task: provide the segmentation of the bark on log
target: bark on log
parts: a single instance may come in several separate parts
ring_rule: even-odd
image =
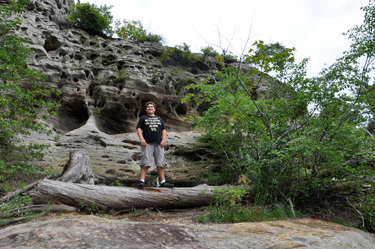
[[[149,207],[164,208],[179,208],[196,207],[208,205],[215,197],[213,196],[214,189],[227,188],[233,187],[229,185],[217,186],[200,185],[192,188],[175,188],[171,189],[157,188],[150,188],[140,189],[125,187],[121,187],[79,184],[74,184],[49,180],[44,180],[40,182],[34,201],[37,203],[42,203],[48,201],[79,207],[83,203],[88,206],[94,204],[103,210],[116,210],[130,208],[145,208]]]
[[[84,152],[78,151],[73,151],[75,152],[70,152],[70,156],[68,161],[64,167],[63,171],[59,180],[60,181],[73,183],[90,184],[94,185],[95,179],[94,175],[92,171],[89,155],[82,153]]]

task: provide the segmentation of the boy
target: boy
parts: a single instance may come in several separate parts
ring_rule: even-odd
[[[141,153],[140,160],[141,174],[140,181],[137,188],[144,188],[145,184],[145,178],[148,170],[151,166],[151,161],[154,157],[156,168],[160,178],[160,187],[173,188],[174,185],[169,183],[165,180],[164,168],[167,164],[164,152],[164,148],[166,144],[166,138],[167,134],[165,125],[161,117],[155,115],[156,107],[155,103],[151,102],[147,102],[145,106],[147,115],[143,115],[139,120],[136,128],[141,144]]]

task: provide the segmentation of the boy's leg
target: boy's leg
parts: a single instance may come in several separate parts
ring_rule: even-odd
[[[153,147],[149,145],[145,146],[147,147],[141,147],[141,158],[139,163],[141,168],[140,181],[138,185],[138,188],[144,188],[145,186],[145,180],[147,172],[149,167],[151,167],[151,163],[150,159],[152,158],[153,152]]]
[[[157,166],[157,171],[159,175],[160,179],[161,182],[165,180],[165,176],[164,169],[162,166]]]
[[[146,173],[147,175],[148,169],[150,167],[145,166],[141,168],[141,173],[140,180],[141,180],[145,181]]]
[[[166,182],[165,179],[164,167],[168,165],[167,164],[164,152],[164,148],[163,148],[159,145],[155,145],[154,155],[153,153],[153,155],[155,159],[155,163],[157,167],[157,169],[160,179],[160,187],[174,188],[172,187],[175,185]]]

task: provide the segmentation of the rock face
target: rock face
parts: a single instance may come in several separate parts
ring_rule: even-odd
[[[5,248],[109,248],[202,248],[298,248],[355,248],[362,249],[373,248],[375,241],[374,235],[355,229],[341,226],[337,224],[307,219],[299,219],[291,220],[218,225],[188,225],[132,222],[120,220],[111,220],[94,216],[83,216],[77,217],[73,217],[44,221],[36,221],[14,226],[7,227],[0,231],[0,247]]]
[[[108,39],[97,36],[93,37],[84,31],[72,28],[66,23],[66,14],[73,0],[31,0],[24,21],[15,31],[20,36],[24,37],[29,47],[35,51],[29,61],[28,67],[45,72],[49,76],[46,84],[62,92],[52,100],[61,104],[57,115],[50,120],[39,120],[55,131],[53,135],[62,136],[58,142],[54,141],[53,136],[47,137],[40,134],[33,134],[24,141],[51,145],[43,161],[35,163],[42,167],[55,169],[58,165],[62,166],[66,163],[69,152],[73,150],[81,150],[90,155],[94,173],[105,176],[108,183],[118,180],[124,184],[135,184],[139,176],[138,162],[140,151],[139,139],[135,134],[135,126],[140,116],[145,114],[144,105],[148,100],[157,103],[156,115],[161,116],[166,124],[168,132],[167,160],[171,168],[167,170],[167,178],[178,186],[192,185],[196,184],[195,179],[204,173],[204,167],[208,164],[207,153],[196,138],[199,134],[193,132],[190,125],[180,116],[195,113],[201,113],[205,107],[197,107],[194,103],[182,104],[180,100],[187,93],[182,86],[204,80],[209,76],[213,78],[214,74],[218,69],[218,62],[211,57],[190,67],[179,65],[164,65],[161,56],[166,48],[162,44],[145,42],[139,43],[130,40]],[[155,171],[145,180],[150,181],[157,171]]]

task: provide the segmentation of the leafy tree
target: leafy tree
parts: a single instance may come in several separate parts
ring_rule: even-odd
[[[364,23],[360,26],[355,26],[345,33],[352,42],[351,48],[331,66],[322,70],[319,76],[306,79],[307,58],[296,65],[293,53],[296,50],[273,44],[266,45],[261,41],[254,43],[254,47],[244,58],[244,62],[254,66],[244,75],[241,71],[230,67],[216,74],[217,83],[213,84],[208,80],[188,86],[196,93],[191,93],[182,101],[195,101],[198,105],[210,101],[210,108],[205,112],[204,117],[196,117],[192,124],[206,131],[205,137],[212,148],[223,160],[219,180],[236,181],[240,178],[250,179],[254,187],[255,198],[257,202],[272,202],[280,199],[298,202],[304,201],[323,202],[327,197],[348,198],[370,204],[374,196],[374,188],[364,189],[365,185],[374,182],[375,170],[364,162],[356,165],[348,164],[349,159],[369,156],[375,149],[373,141],[370,141],[361,125],[367,119],[366,112],[374,106],[375,94],[370,77],[375,57],[375,23],[373,19],[375,12],[374,1],[362,9],[366,12]],[[268,89],[259,94],[260,85]],[[359,63],[364,59],[364,64]]]
[[[86,3],[78,3],[72,5],[69,11],[70,13],[66,18],[73,23],[75,27],[82,29],[93,35],[107,36],[111,37],[113,35],[113,31],[111,25],[113,19],[113,15],[111,14],[110,9],[114,6],[101,5],[103,6],[98,7],[94,4]]]
[[[149,33],[145,30],[141,21],[134,21],[136,20],[127,21],[123,18],[122,23],[122,25],[120,20],[115,21],[115,33],[121,38],[130,39],[135,41],[139,41],[144,42],[142,41],[155,42],[161,42],[163,41],[163,37],[159,35],[151,33]]]
[[[33,158],[40,158],[44,155],[41,152],[46,145],[29,144],[31,145],[20,145],[21,140],[20,137],[30,134],[30,131],[47,132],[46,128],[42,124],[37,121],[41,113],[53,114],[58,105],[48,100],[52,93],[59,94],[52,89],[40,85],[40,82],[46,79],[46,75],[42,73],[28,68],[27,63],[28,58],[33,52],[23,44],[24,40],[20,37],[11,32],[22,23],[22,18],[25,8],[28,4],[30,0],[10,0],[8,5],[1,5],[0,8],[0,182],[8,177],[13,175],[20,169],[25,169],[29,160]]]

